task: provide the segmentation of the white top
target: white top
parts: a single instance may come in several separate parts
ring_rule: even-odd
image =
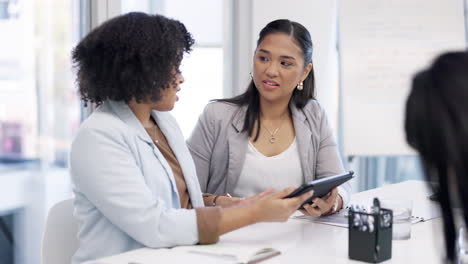
[[[275,156],[268,157],[259,152],[249,140],[244,164],[238,181],[234,189],[233,195],[239,197],[248,197],[263,191],[267,188],[274,187],[276,191],[278,191],[293,185],[300,186],[304,181],[296,139],[295,137],[292,144],[283,152]]]

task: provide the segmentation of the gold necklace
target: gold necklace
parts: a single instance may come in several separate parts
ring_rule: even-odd
[[[153,141],[153,142],[157,144],[158,142],[159,144],[159,140],[157,138],[158,131],[157,130],[157,124],[154,122],[152,122],[152,126],[147,128],[146,129],[150,137]]]
[[[279,131],[283,124],[285,119],[287,118],[283,118],[281,121],[281,122],[278,128],[276,128],[273,132],[265,126],[263,122],[262,123],[263,127],[270,133],[269,140],[270,143],[273,144],[277,141],[277,139],[276,135],[278,131]]]
[[[160,143],[159,142],[159,140],[157,138],[158,133],[157,126],[155,123],[153,127],[154,132],[153,133],[154,139],[153,139],[156,144]]]

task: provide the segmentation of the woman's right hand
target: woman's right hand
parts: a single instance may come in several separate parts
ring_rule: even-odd
[[[254,213],[254,217],[256,218],[256,222],[286,222],[290,215],[294,213],[300,206],[305,201],[313,195],[313,191],[308,192],[296,197],[284,199],[287,195],[293,192],[296,188],[294,187],[290,187],[277,192],[266,196],[253,202],[251,206]]]
[[[245,207],[246,207],[252,204],[256,201],[274,192],[274,188],[270,188],[258,194],[245,198],[241,197],[237,197],[219,196],[216,201],[216,205],[220,206],[224,208]]]

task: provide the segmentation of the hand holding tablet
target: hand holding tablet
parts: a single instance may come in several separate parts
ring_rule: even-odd
[[[305,183],[299,187],[286,197],[284,198],[290,198],[295,197],[311,190],[315,190],[313,196],[307,200],[301,206],[301,210],[304,204],[308,203],[310,204],[314,198],[318,197],[322,197],[328,193],[334,188],[353,178],[354,171],[350,171],[345,173],[333,176],[326,177]]]

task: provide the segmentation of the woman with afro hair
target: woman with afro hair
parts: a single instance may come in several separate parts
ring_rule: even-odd
[[[174,118],[168,113],[173,107],[178,98],[176,94],[184,81],[179,68],[184,53],[189,52],[194,41],[182,23],[159,15],[149,15],[142,13],[130,13],[109,20],[90,32],[73,50],[72,57],[78,71],[77,80],[80,94],[85,103],[94,103],[99,106],[83,123],[72,145],[70,165],[75,197],[74,214],[79,223],[79,247],[71,262],[78,263],[144,247],[157,248],[184,245],[216,243],[221,234],[258,222],[285,221],[312,193],[308,193],[299,197],[288,199],[282,199],[293,191],[292,187],[273,193],[270,189],[237,203],[235,207],[224,208],[213,206],[216,202],[217,195],[203,197],[197,177],[195,166],[182,134]]]

